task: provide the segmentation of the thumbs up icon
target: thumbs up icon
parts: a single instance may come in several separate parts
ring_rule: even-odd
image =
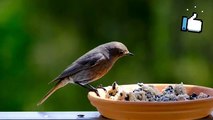
[[[184,16],[182,18],[182,25],[181,29],[182,31],[197,32],[198,33],[202,31],[202,27],[203,23],[201,19],[196,19],[197,15],[196,13],[192,13],[194,14],[189,18],[188,18]]]

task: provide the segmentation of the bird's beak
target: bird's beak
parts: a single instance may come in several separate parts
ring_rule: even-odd
[[[130,52],[126,53],[126,55],[134,56],[134,54]]]

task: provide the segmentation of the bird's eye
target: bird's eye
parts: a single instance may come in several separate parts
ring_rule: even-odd
[[[119,54],[124,54],[124,51],[119,51]]]

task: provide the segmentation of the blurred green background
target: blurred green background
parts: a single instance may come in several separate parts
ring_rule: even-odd
[[[0,97],[0,111],[32,111],[36,110],[43,111],[53,111],[96,110],[87,99],[87,90],[77,85],[68,85],[55,93],[42,105],[37,108],[36,104],[43,96],[54,84],[46,84],[60,74],[67,66],[84,53],[98,45],[114,40],[122,42],[136,55],[133,57],[125,57],[119,60],[108,74],[93,84],[95,86],[99,84],[106,86],[111,85],[115,80],[119,84],[131,84],[139,82],[150,83],[178,83],[183,82],[186,84],[194,84],[213,87],[213,33],[212,35],[213,27],[212,23],[213,19],[213,0],[184,0],[180,1],[174,0],[108,0],[106,1],[92,0],[5,0],[0,0]],[[198,17],[204,21],[202,33],[180,32],[182,16],[191,16],[193,12],[198,12]],[[197,8],[193,8],[196,4]],[[189,11],[185,11],[188,7]]]

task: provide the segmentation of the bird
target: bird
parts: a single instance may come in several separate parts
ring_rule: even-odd
[[[103,77],[112,67],[117,60],[122,57],[128,55],[133,56],[133,52],[132,54],[123,43],[117,41],[113,41],[98,46],[91,50],[86,53],[76,60],[70,65],[57,77],[50,82],[48,83],[56,82],[55,86],[47,92],[47,94],[37,103],[37,107],[38,106],[42,104],[57,90],[61,88],[70,83],[77,84],[85,88],[89,89],[89,91],[93,91],[99,96],[97,89],[91,85],[89,83],[93,82]]]

